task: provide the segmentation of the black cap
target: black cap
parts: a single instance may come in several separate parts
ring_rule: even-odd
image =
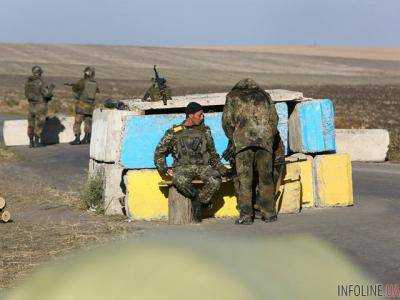
[[[204,109],[202,107],[199,103],[195,102],[191,102],[187,105],[186,110],[186,115],[193,114]]]

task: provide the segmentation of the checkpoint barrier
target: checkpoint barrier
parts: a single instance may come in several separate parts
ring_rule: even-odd
[[[104,173],[113,174],[113,179],[105,179],[105,188],[111,184],[125,186],[115,190],[107,189],[115,194],[105,191],[104,196],[111,199],[104,199],[106,205],[113,207],[120,205],[121,197],[125,196],[124,202],[126,213],[136,219],[155,219],[166,218],[168,214],[167,191],[158,185],[161,179],[155,169],[153,158],[155,148],[164,133],[174,125],[179,124],[184,120],[184,114],[179,112],[183,111],[188,101],[196,100],[186,96],[165,106],[161,103],[137,102],[133,101],[129,102],[129,106],[133,111],[104,110],[95,110],[91,150],[91,159],[98,164],[107,164]],[[285,146],[286,153],[300,150],[302,152],[313,154],[335,151],[335,134],[333,119],[333,106],[331,101],[327,99],[320,100],[306,99],[305,98],[288,100],[293,102],[275,102],[279,118],[278,129]],[[315,160],[310,156],[306,156],[306,161],[290,164],[285,179],[283,192],[278,207],[281,213],[299,212],[302,208],[307,207],[325,206],[328,202],[316,199],[323,194],[316,192],[316,175]],[[211,101],[208,97],[199,100],[205,108],[206,113],[205,122],[211,129],[217,151],[220,155],[224,151],[228,141],[222,129],[221,122],[222,112],[208,112],[222,110],[223,100],[219,94],[215,101]],[[212,213],[218,217],[229,217],[237,215],[236,202],[233,192],[233,186],[227,182],[223,187],[219,195],[221,206]],[[171,165],[173,158],[169,157],[166,164]],[[330,175],[325,171],[319,178]],[[117,213],[118,209],[112,209],[108,211]],[[292,114],[288,116],[290,110]],[[294,154],[300,156],[304,154]]]
[[[185,118],[184,114],[159,114],[155,115],[148,115],[126,116],[124,120],[125,122],[121,147],[120,162],[125,169],[154,168],[154,150],[166,131],[174,125],[180,124]],[[210,127],[217,152],[221,155],[225,149],[228,142],[221,125],[222,112],[217,113],[207,113],[205,116],[205,124]],[[288,109],[286,103],[276,103],[277,112],[279,117],[278,130],[284,143],[286,151],[287,149],[287,131]],[[171,158],[167,162],[172,163]]]
[[[72,141],[75,137],[73,130],[74,117],[68,117],[60,115],[56,115],[47,117],[43,132],[42,138],[45,144],[50,144],[67,143]],[[4,121],[3,130],[3,134],[4,142],[6,146],[20,146],[29,145],[29,139],[27,134],[28,126],[28,122],[25,118],[20,120],[8,120]],[[83,123],[80,131],[82,132],[81,138],[83,138]]]
[[[96,161],[91,159],[89,162],[89,175],[92,177],[99,176],[102,180],[103,193],[102,197],[105,214],[110,215],[119,214],[123,214],[124,203],[125,199],[125,194],[123,182],[122,183],[124,170],[120,165],[111,163],[111,164],[100,163]]]
[[[126,206],[128,214],[132,219],[141,220],[145,220],[166,219],[168,216],[168,187],[162,186],[158,186],[162,179],[156,170],[132,170],[127,172],[124,180],[127,189]],[[238,215],[236,208],[236,198],[234,195],[234,190],[232,182],[227,182],[222,184],[221,188],[215,199],[215,203],[211,212],[209,212],[212,216],[221,218],[226,217],[233,217]]]
[[[321,100],[313,100],[301,102],[296,104],[294,109],[289,118],[289,147],[292,152],[305,153],[310,153],[333,152],[336,150],[335,138],[334,115],[334,109],[331,100],[327,99]]]
[[[345,206],[353,205],[352,171],[350,157],[348,154],[331,154],[329,155],[320,155],[315,157],[314,162],[316,201],[316,207]]]
[[[336,129],[336,137],[337,153],[349,153],[351,161],[382,162],[386,160],[390,139],[388,130],[382,129]]]
[[[149,220],[166,219],[168,216],[168,187],[159,185],[162,179],[156,170],[129,170],[125,176],[124,180],[127,192],[125,203],[126,210],[129,217],[136,220]],[[301,192],[299,174],[301,173],[297,167],[292,167],[285,177],[285,179],[281,188],[282,196],[277,202],[277,208],[280,213],[296,213],[300,212],[301,206]],[[206,212],[206,216],[221,218],[238,216],[237,205],[237,200],[234,191],[233,182],[224,182],[214,199],[215,203],[211,211]]]
[[[107,109],[95,109],[93,115],[92,133],[90,147],[90,158],[98,161],[110,163],[119,161],[121,142],[123,136],[124,117],[138,114],[138,112],[130,111]]]

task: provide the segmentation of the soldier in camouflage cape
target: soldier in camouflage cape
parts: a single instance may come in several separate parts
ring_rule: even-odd
[[[259,87],[255,81],[251,79],[243,79],[236,84],[227,96],[222,118],[222,125],[226,135],[233,145],[236,164],[236,170],[238,178],[238,191],[236,191],[238,198],[238,207],[240,215],[235,224],[252,224],[254,219],[253,192],[255,174],[258,173],[258,199],[257,203],[262,215],[262,219],[266,222],[276,221],[276,213],[274,197],[275,189],[273,171],[273,149],[274,139],[277,132],[277,126],[278,118],[276,110],[269,94]]]
[[[146,90],[145,94],[142,99],[143,103],[148,101],[153,102],[164,100],[171,100],[171,90],[165,83],[165,89],[164,89],[160,91],[160,89],[157,84],[154,78],[151,78],[151,86]]]
[[[30,76],[25,84],[25,95],[27,99],[29,104],[28,111],[28,132],[27,132],[30,142],[30,147],[39,147],[44,146],[42,138],[42,134],[46,119],[47,115],[48,106],[48,102],[52,99],[54,86],[53,84],[47,85],[44,82],[42,78],[43,71],[40,66],[34,66],[32,69],[32,75]]]
[[[170,175],[173,179],[173,183],[182,194],[192,200],[195,220],[201,222],[201,205],[211,205],[211,200],[214,193],[219,189],[221,182],[221,175],[227,174],[227,169],[220,161],[220,157],[216,151],[210,128],[203,123],[204,117],[202,107],[198,103],[190,102],[186,109],[186,119],[182,124],[174,126],[166,132],[164,136],[156,148],[154,156],[154,162],[157,169],[161,176]],[[197,178],[201,179],[205,184],[201,189],[197,189],[192,185],[192,180]],[[167,168],[165,160],[168,154],[172,154],[174,161],[172,169]]]
[[[74,84],[69,83],[65,84],[72,86],[73,93],[76,100],[75,107],[75,120],[73,128],[75,139],[70,143],[71,145],[86,144],[90,143],[91,135],[92,120],[92,116],[95,105],[95,97],[99,90],[98,84],[95,80],[95,71],[94,67],[85,67],[84,73],[84,77]],[[85,135],[82,141],[80,141],[81,129],[81,125],[84,121],[84,129]]]

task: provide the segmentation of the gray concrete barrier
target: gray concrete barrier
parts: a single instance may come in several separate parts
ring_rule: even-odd
[[[74,117],[69,117],[58,115],[47,117],[45,126],[43,132],[43,139],[46,144],[68,143],[74,139],[73,127],[74,121]],[[29,139],[27,135],[28,124],[28,120],[5,120],[3,127],[3,134],[4,142],[6,146],[14,146],[29,145]],[[83,137],[83,124],[82,126],[82,139]]]
[[[93,116],[92,134],[90,148],[90,158],[103,162],[116,162],[119,160],[119,156],[122,138],[123,128],[123,117],[131,115],[137,115],[139,112],[132,111],[128,111],[104,109],[95,109]]]
[[[390,140],[388,130],[382,129],[336,129],[336,143],[337,153],[346,153],[350,155],[351,161],[378,162],[382,162],[386,160]]]

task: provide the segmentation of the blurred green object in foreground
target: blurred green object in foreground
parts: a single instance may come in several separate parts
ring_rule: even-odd
[[[179,231],[180,233],[154,234],[150,237],[139,237],[132,241],[103,248],[77,255],[63,262],[48,266],[36,274],[20,287],[12,291],[6,299],[21,300],[33,299],[37,300],[76,299],[94,300],[107,299],[246,299],[337,299],[338,284],[371,284],[372,282],[365,277],[338,251],[324,243],[311,237],[301,237],[287,236],[283,238],[232,238],[221,234]]]

